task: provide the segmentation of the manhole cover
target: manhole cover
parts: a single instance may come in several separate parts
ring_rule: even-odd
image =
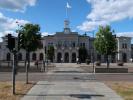
[[[75,77],[72,79],[81,79],[79,77]]]

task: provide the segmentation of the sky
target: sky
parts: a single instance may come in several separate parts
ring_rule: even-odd
[[[19,22],[19,25],[23,25],[27,23],[39,24],[41,28],[41,31],[42,35],[48,35],[55,34],[58,30],[58,32],[63,31],[64,25],[64,21],[67,17],[66,16],[66,8],[67,4],[69,5],[68,12],[68,18],[70,21],[70,27],[72,31],[76,31],[80,33],[81,34],[85,34],[83,33],[87,32],[87,35],[92,36],[92,32],[94,31],[96,33],[98,29],[99,25],[105,26],[106,25],[110,25],[113,31],[114,29],[116,34],[119,36],[128,36],[133,37],[133,0],[0,0],[0,38],[9,33],[11,33],[17,37],[17,33],[15,33],[15,30],[19,28],[17,23],[15,21]]]

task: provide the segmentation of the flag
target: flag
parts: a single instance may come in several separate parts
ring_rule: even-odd
[[[72,8],[67,1],[66,9],[67,8]]]

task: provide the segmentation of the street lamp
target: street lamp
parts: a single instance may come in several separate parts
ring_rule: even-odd
[[[91,54],[92,52],[92,56],[93,68],[93,73],[95,73],[95,69],[94,62],[95,58],[94,57],[94,51],[95,53],[94,48],[94,30],[90,31],[88,31],[88,33],[92,33],[92,36],[93,40],[92,38],[93,44],[92,50]]]

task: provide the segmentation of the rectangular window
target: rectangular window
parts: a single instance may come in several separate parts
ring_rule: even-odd
[[[127,44],[125,44],[125,49],[127,49]]]
[[[124,50],[124,44],[123,42],[122,47]]]
[[[73,42],[72,46],[75,47],[75,42]]]
[[[85,47],[85,43],[83,43],[83,47]]]
[[[80,43],[81,48],[82,47],[82,43]]]
[[[123,43],[122,46],[123,49],[127,49],[127,44],[125,43]]]

